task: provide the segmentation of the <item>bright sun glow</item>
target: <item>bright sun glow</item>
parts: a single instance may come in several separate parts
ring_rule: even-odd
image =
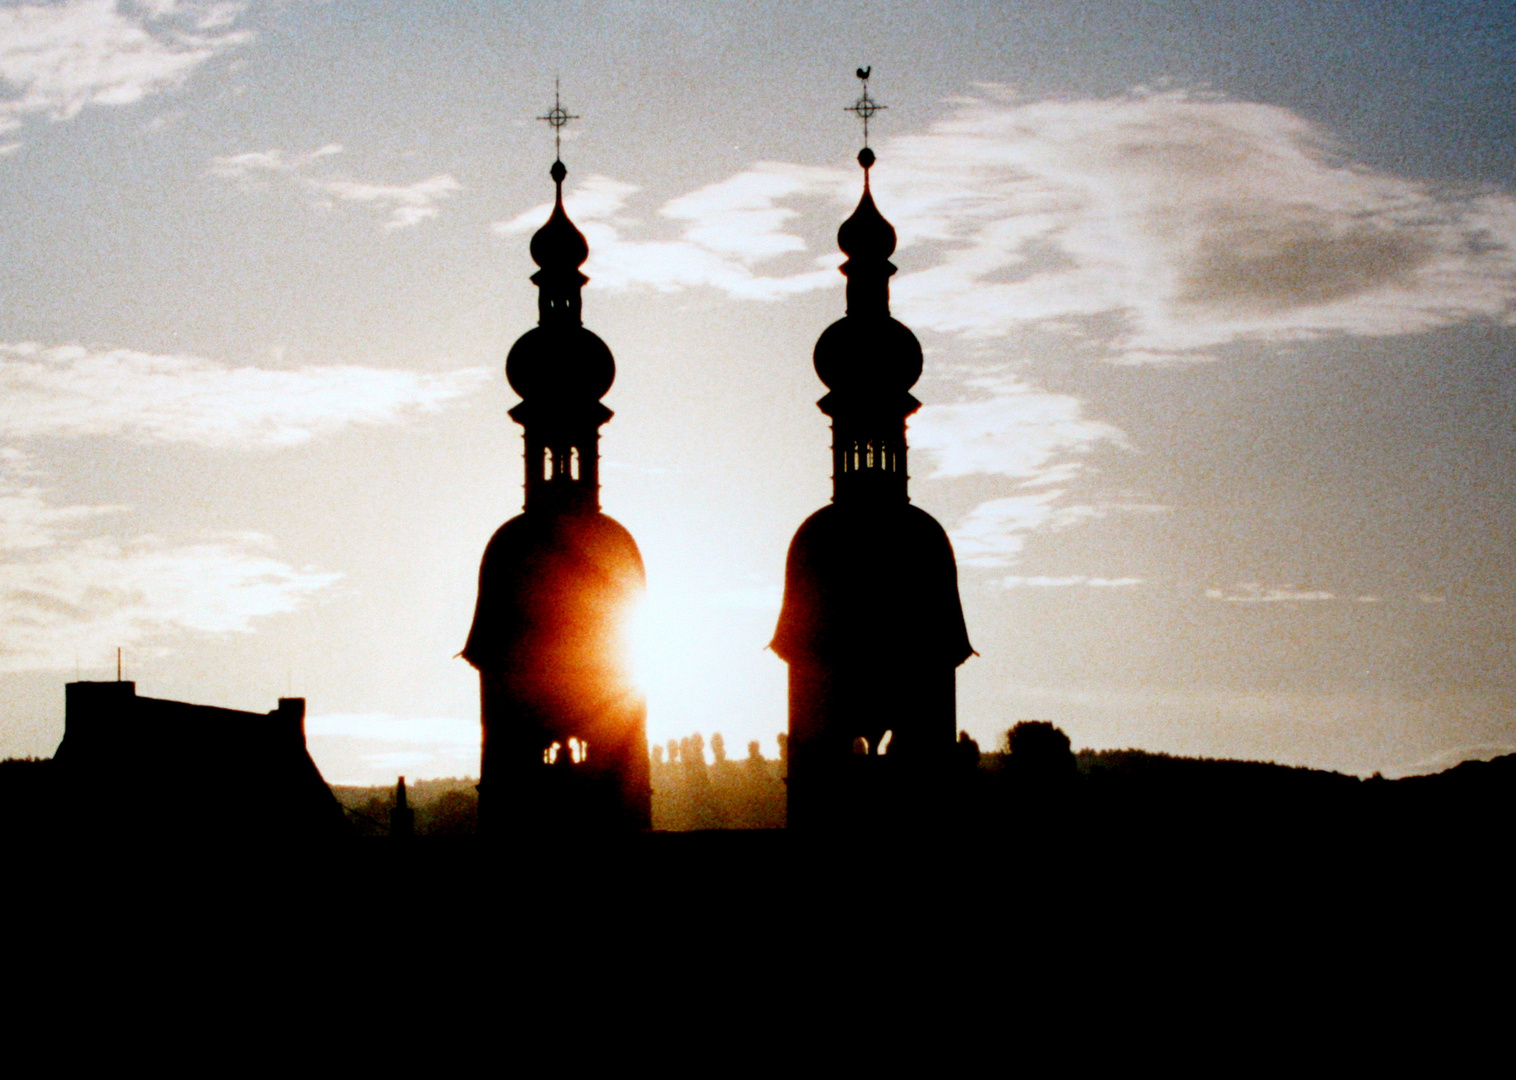
[[[629,616],[629,643],[631,667],[635,683],[647,698],[650,718],[678,710],[676,703],[687,697],[698,682],[697,655],[700,651],[700,632],[697,606],[669,594],[650,591],[641,598]]]

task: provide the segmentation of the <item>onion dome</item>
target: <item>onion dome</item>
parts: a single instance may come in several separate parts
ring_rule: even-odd
[[[608,392],[615,378],[615,364],[610,349],[597,335],[580,325],[568,327],[536,327],[524,334],[513,346],[507,358],[506,374],[511,387],[525,400],[546,405],[562,405],[580,401],[597,401]]]
[[[922,349],[912,331],[889,315],[889,279],[897,269],[888,259],[896,247],[896,231],[877,209],[869,187],[869,170],[876,158],[867,147],[858,156],[865,171],[864,190],[857,208],[838,230],[838,245],[849,257],[839,270],[848,278],[846,316],[826,329],[816,344],[813,357],[817,375],[835,395],[845,398],[865,397],[899,407],[901,416],[911,413],[918,405],[908,392],[922,374]]]
[[[539,325],[519,338],[507,357],[506,374],[511,387],[534,409],[545,408],[556,410],[599,401],[612,386],[616,368],[610,350],[598,336],[583,327],[581,320],[581,288],[588,280],[578,269],[588,258],[587,240],[567,216],[563,204],[563,181],[568,171],[559,160],[550,170],[558,191],[551,216],[532,238],[530,252],[540,269],[531,279],[539,289]]]
[[[893,254],[896,246],[896,233],[891,224],[880,214],[873,200],[869,186],[869,170],[876,159],[874,153],[866,147],[858,156],[865,170],[865,183],[863,195],[855,211],[840,227],[838,233],[838,247],[851,258],[865,261],[886,260]],[[892,273],[895,268],[891,266],[888,270]]]
[[[564,209],[562,197],[562,183],[568,171],[561,161],[555,161],[550,173],[557,187],[557,195],[554,209],[549,219],[534,235],[530,244],[530,253],[535,263],[544,270],[577,270],[588,258],[588,247],[586,239],[568,217]]]
[[[923,363],[921,346],[910,329],[892,318],[864,320],[854,316],[846,316],[827,328],[818,340],[813,356],[816,373],[829,389],[847,395],[905,396],[921,375]]]

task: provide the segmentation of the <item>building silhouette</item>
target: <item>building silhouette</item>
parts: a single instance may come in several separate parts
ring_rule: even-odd
[[[865,146],[858,159],[865,172],[861,202],[839,230],[847,297],[846,315],[824,331],[814,349],[814,368],[829,391],[817,404],[832,421],[833,500],[801,524],[788,551],[784,599],[772,648],[789,665],[788,827],[807,830],[932,819],[953,766],[956,734],[955,669],[972,654],[962,614],[953,549],[940,523],[908,500],[906,420],[921,404],[909,392],[922,372],[922,350],[912,331],[889,315],[889,289],[896,232],[875,207],[868,181],[875,154]]]
[[[599,511],[598,430],[613,414],[600,401],[612,384],[616,369],[609,347],[581,323],[581,286],[589,280],[578,269],[588,257],[587,241],[565,214],[562,189],[567,170],[560,159],[550,169],[558,193],[550,219],[531,239],[530,254],[540,269],[531,278],[539,290],[539,324],[516,341],[507,358],[506,378],[522,399],[508,414],[524,428],[524,511],[498,529],[482,557],[476,615],[462,656],[480,672],[482,731],[479,826],[486,835],[635,831],[651,827],[651,792],[644,703],[629,681],[623,630],[630,609],[644,589],[644,569],[637,545],[624,527]]]
[[[280,698],[276,710],[263,714],[137,696],[134,681],[80,682],[66,684],[65,734],[53,758],[61,824],[77,836],[116,841],[164,841],[215,844],[227,842],[294,844],[346,839],[353,834],[342,809],[307,752],[304,727],[305,699]]]

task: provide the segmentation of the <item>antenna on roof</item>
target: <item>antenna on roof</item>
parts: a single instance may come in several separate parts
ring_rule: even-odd
[[[117,675],[116,682],[122,682],[123,671],[122,648],[118,646],[117,651]]]

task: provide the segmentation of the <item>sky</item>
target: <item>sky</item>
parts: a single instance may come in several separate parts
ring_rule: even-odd
[[[494,3],[71,1],[0,5],[0,757],[51,754],[62,734],[65,682],[114,677],[117,647],[140,694],[264,712],[285,695],[306,696],[311,753],[332,783],[478,774],[478,687],[463,648],[485,542],[521,505],[520,437],[502,367],[511,343],[536,321],[527,240],[550,210],[554,78],[576,120],[564,131],[568,210],[591,244],[583,316],[618,359],[603,442],[603,506],[638,539],[649,573],[638,646],[652,741],[701,732],[774,755],[785,723],[785,666],[769,650],[793,530],[830,497],[829,435],[810,349],[844,304],[835,233],[860,194],[855,67],[872,64],[875,199],[899,233],[892,306],[922,341],[927,362],[910,428],[912,497],[950,530],[974,656],[959,670],[959,725],[989,748],[1019,719],[1053,720],[1080,746],[1255,759],[1395,777],[1516,749],[1516,19],[1497,3]]]

